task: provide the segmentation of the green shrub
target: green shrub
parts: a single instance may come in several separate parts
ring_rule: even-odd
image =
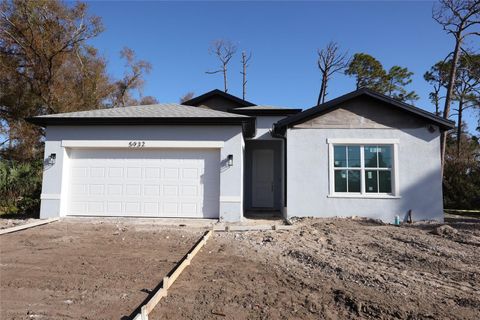
[[[444,170],[443,190],[444,194],[444,205],[446,209],[480,210],[480,145],[477,138],[464,137],[464,140],[461,149],[458,151],[454,142],[451,138],[447,141],[447,145]]]
[[[38,160],[30,162],[26,162],[10,161],[1,159],[0,162],[0,214],[37,214],[39,210],[42,178],[42,161]]]

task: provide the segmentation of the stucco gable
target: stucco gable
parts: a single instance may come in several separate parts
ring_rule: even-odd
[[[292,127],[297,128],[387,128],[395,128],[400,129],[413,128],[417,128],[427,125],[426,121],[417,117],[413,117],[400,110],[396,109],[385,103],[380,101],[365,97],[359,97],[340,104],[337,108],[331,111],[296,125]]]
[[[203,108],[227,112],[228,111],[235,108],[254,106],[255,104],[246,100],[244,100],[230,94],[217,89],[216,89],[196,97],[182,103],[185,105],[193,106]]]
[[[417,127],[421,125],[432,125],[444,131],[454,128],[455,124],[453,121],[441,117],[422,109],[394,99],[388,96],[378,93],[366,88],[361,88],[320,105],[311,108],[281,120],[274,125],[274,133],[280,135],[285,135],[287,129],[292,127],[305,128],[317,126],[335,128],[367,128],[371,127],[378,128],[390,127],[397,128],[404,128]],[[327,120],[317,120],[323,117]],[[331,116],[327,114],[334,112]]]
[[[204,100],[196,106],[201,108],[217,110],[218,111],[228,112],[230,110],[236,108],[243,107],[244,105],[235,102],[229,99],[219,96],[213,96]]]

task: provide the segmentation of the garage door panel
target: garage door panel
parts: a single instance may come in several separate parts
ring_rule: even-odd
[[[121,184],[107,184],[107,195],[110,196],[118,196],[123,194],[123,185]]]
[[[69,192],[67,210],[69,215],[141,216],[158,217],[218,217],[219,205],[219,172],[220,158],[218,150],[210,149],[201,150],[193,149],[101,150],[78,149],[71,151]]]
[[[117,214],[122,212],[122,202],[120,201],[107,201],[107,213],[112,214]]]
[[[153,197],[151,196],[158,197],[161,195],[161,189],[159,185],[144,185],[143,195],[147,197]]]

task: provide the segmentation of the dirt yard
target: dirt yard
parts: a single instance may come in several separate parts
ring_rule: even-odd
[[[455,229],[427,223],[401,227],[391,226],[368,220],[352,219],[305,219],[297,222],[298,228],[293,231],[279,231],[232,233],[216,233],[172,287],[168,295],[150,315],[150,319],[399,319],[480,319],[480,220],[452,221],[451,226]]]
[[[29,223],[34,222],[39,220],[37,219],[2,219],[4,218],[0,219],[0,230],[13,227],[18,226]]]
[[[10,234],[0,236],[0,319],[120,319],[130,315],[162,278],[192,246],[202,234],[202,230],[193,231],[148,225],[133,225],[120,222],[101,222],[66,220]]]

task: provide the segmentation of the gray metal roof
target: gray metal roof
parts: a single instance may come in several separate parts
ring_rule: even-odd
[[[247,116],[202,108],[170,103],[163,103],[161,104],[147,105],[102,109],[65,113],[53,114],[35,117],[37,119],[60,118],[243,118]]]

